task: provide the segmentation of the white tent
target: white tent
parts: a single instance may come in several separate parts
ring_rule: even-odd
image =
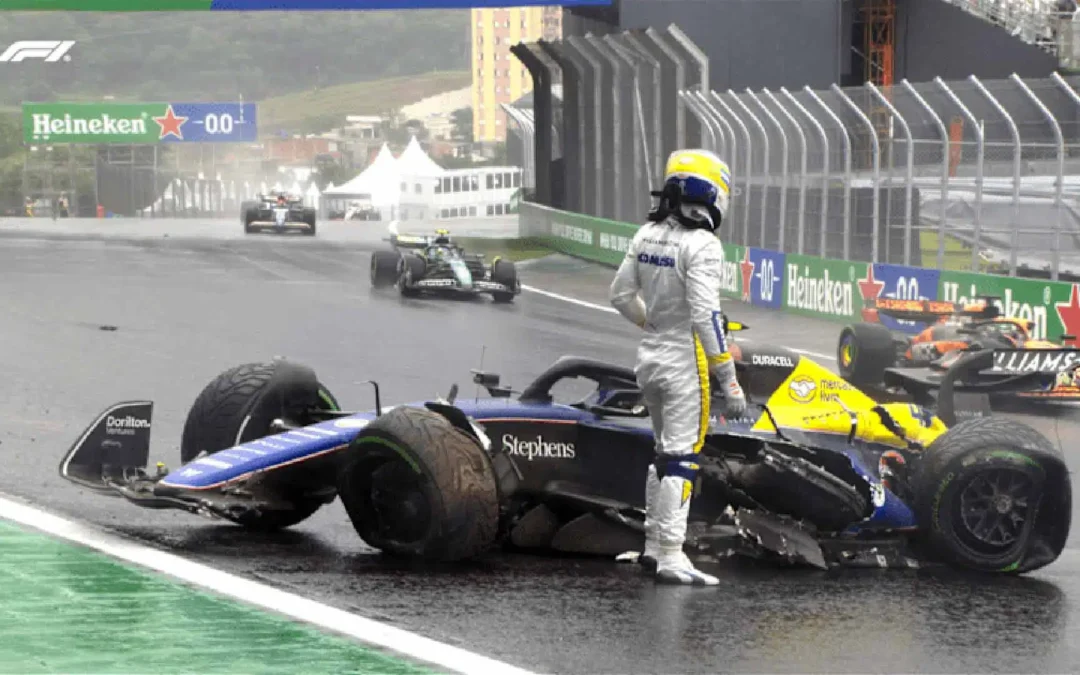
[[[414,135],[397,161],[400,175],[412,177],[437,177],[444,174],[445,170],[430,158],[420,145],[417,139]]]
[[[307,206],[316,207],[318,206],[320,193],[316,184],[312,182],[306,192],[304,201]]]
[[[385,142],[376,157],[367,168],[356,177],[340,186],[329,188],[322,195],[331,199],[336,196],[344,198],[361,195],[369,195],[372,205],[380,209],[398,206],[400,195],[400,185],[401,175],[399,169],[400,159],[395,159]]]

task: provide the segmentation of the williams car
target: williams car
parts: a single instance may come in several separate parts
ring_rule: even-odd
[[[153,403],[133,400],[108,407],[82,434],[60,463],[60,474],[71,482],[151,508],[175,508],[264,531],[297,524],[339,496],[360,539],[389,555],[441,561],[470,560],[498,547],[614,556],[643,547],[643,476],[653,459],[655,438],[631,368],[583,358],[563,357],[518,393],[500,383],[498,375],[474,371],[474,383],[487,389],[487,397],[458,397],[456,384],[446,397],[383,408],[377,383],[374,410],[346,413],[312,369],[284,360],[242,365],[219,374],[196,398],[183,429],[179,469],[147,469]],[[710,419],[691,516],[686,552],[699,560],[735,555],[822,568],[838,566],[909,567],[942,564],[988,573],[1020,574],[1048,565],[1060,555],[1070,530],[1071,484],[1061,450],[1036,430],[1010,419],[978,416],[956,423],[956,412],[946,400],[936,412],[910,403],[879,403],[819,364],[791,350],[741,344],[738,372],[752,405],[743,419]],[[952,367],[943,393],[961,389],[965,374],[995,361],[992,349],[968,353]],[[593,383],[592,392],[579,400],[555,401],[553,387],[574,378]]]
[[[246,233],[269,230],[279,233],[290,231],[299,231],[309,236],[316,236],[316,210],[303,204],[302,200],[282,192],[274,195],[258,195],[254,201],[244,202],[241,208],[241,219]]]

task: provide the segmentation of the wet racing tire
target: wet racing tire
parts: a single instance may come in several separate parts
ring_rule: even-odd
[[[408,254],[401,256],[398,266],[398,272],[397,285],[402,296],[407,297],[415,297],[421,294],[419,290],[411,286],[411,284],[423,279],[426,269],[426,263],[424,259],[417,255]]]
[[[494,545],[498,533],[499,501],[496,475],[490,458],[476,440],[454,426],[440,414],[423,408],[397,407],[368,425],[351,443],[339,474],[338,492],[357,533],[365,543],[390,555],[445,562],[465,560],[479,556]]]
[[[517,274],[516,267],[512,261],[497,258],[494,260],[491,271],[491,281],[501,284],[512,289],[516,292],[519,288],[519,282]],[[503,303],[507,303],[512,302],[515,294],[514,292],[493,292],[492,297],[494,302]]]
[[[857,387],[877,386],[882,384],[885,370],[896,363],[896,349],[892,333],[884,326],[877,324],[859,323],[847,326],[842,331],[839,339],[837,357],[840,375],[846,380]]]
[[[950,429],[927,448],[914,476],[915,512],[919,527],[919,542],[929,557],[962,568],[978,571],[1021,574],[1045,566],[1060,556],[1069,533],[1071,517],[1071,485],[1061,451],[1039,432],[1015,420],[996,417],[969,419]]]
[[[317,227],[316,224],[316,211],[312,208],[305,208],[303,212],[303,221],[307,224],[309,229],[305,231],[305,234],[309,236],[316,236]]]
[[[378,250],[373,252],[370,267],[370,281],[372,288],[382,288],[392,286],[396,283],[398,276],[398,271],[401,255],[395,251]]]
[[[311,424],[310,409],[339,410],[340,406],[327,388],[318,381],[313,371],[303,365],[281,360],[266,363],[247,363],[224,371],[211,381],[200,393],[189,411],[182,433],[181,446],[181,459],[184,464],[194,461],[204,452],[212,453],[279,432],[270,429],[274,419],[281,419],[290,424],[301,425]],[[248,513],[238,519],[238,523],[250,529],[269,531],[291,526],[304,520],[333,498],[284,495],[294,505],[289,509]]]

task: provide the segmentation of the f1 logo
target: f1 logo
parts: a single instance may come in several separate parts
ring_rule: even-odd
[[[9,46],[0,56],[0,62],[20,62],[26,59],[42,59],[46,62],[70,61],[71,57],[67,53],[75,43],[75,41],[62,41],[44,40],[42,41],[18,41]]]

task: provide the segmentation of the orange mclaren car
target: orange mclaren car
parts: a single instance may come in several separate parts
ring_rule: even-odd
[[[1041,372],[1046,376],[1033,381],[1032,389],[1012,393],[1018,397],[1063,400],[1080,400],[1080,368],[1071,368],[1074,357],[1080,367],[1080,351],[1063,343],[1076,340],[1074,336],[1062,335],[1062,344],[1033,337],[1034,323],[1030,320],[1002,316],[996,297],[984,296],[974,303],[963,304],[941,301],[879,298],[863,310],[863,322],[846,326],[840,334],[837,357],[841,376],[856,386],[867,387],[887,385],[889,380],[914,378],[932,386],[950,366],[966,353],[989,349],[995,350],[997,360],[987,377],[1002,377],[1009,373]],[[880,316],[927,324],[924,330],[913,336],[891,331],[880,323]]]

